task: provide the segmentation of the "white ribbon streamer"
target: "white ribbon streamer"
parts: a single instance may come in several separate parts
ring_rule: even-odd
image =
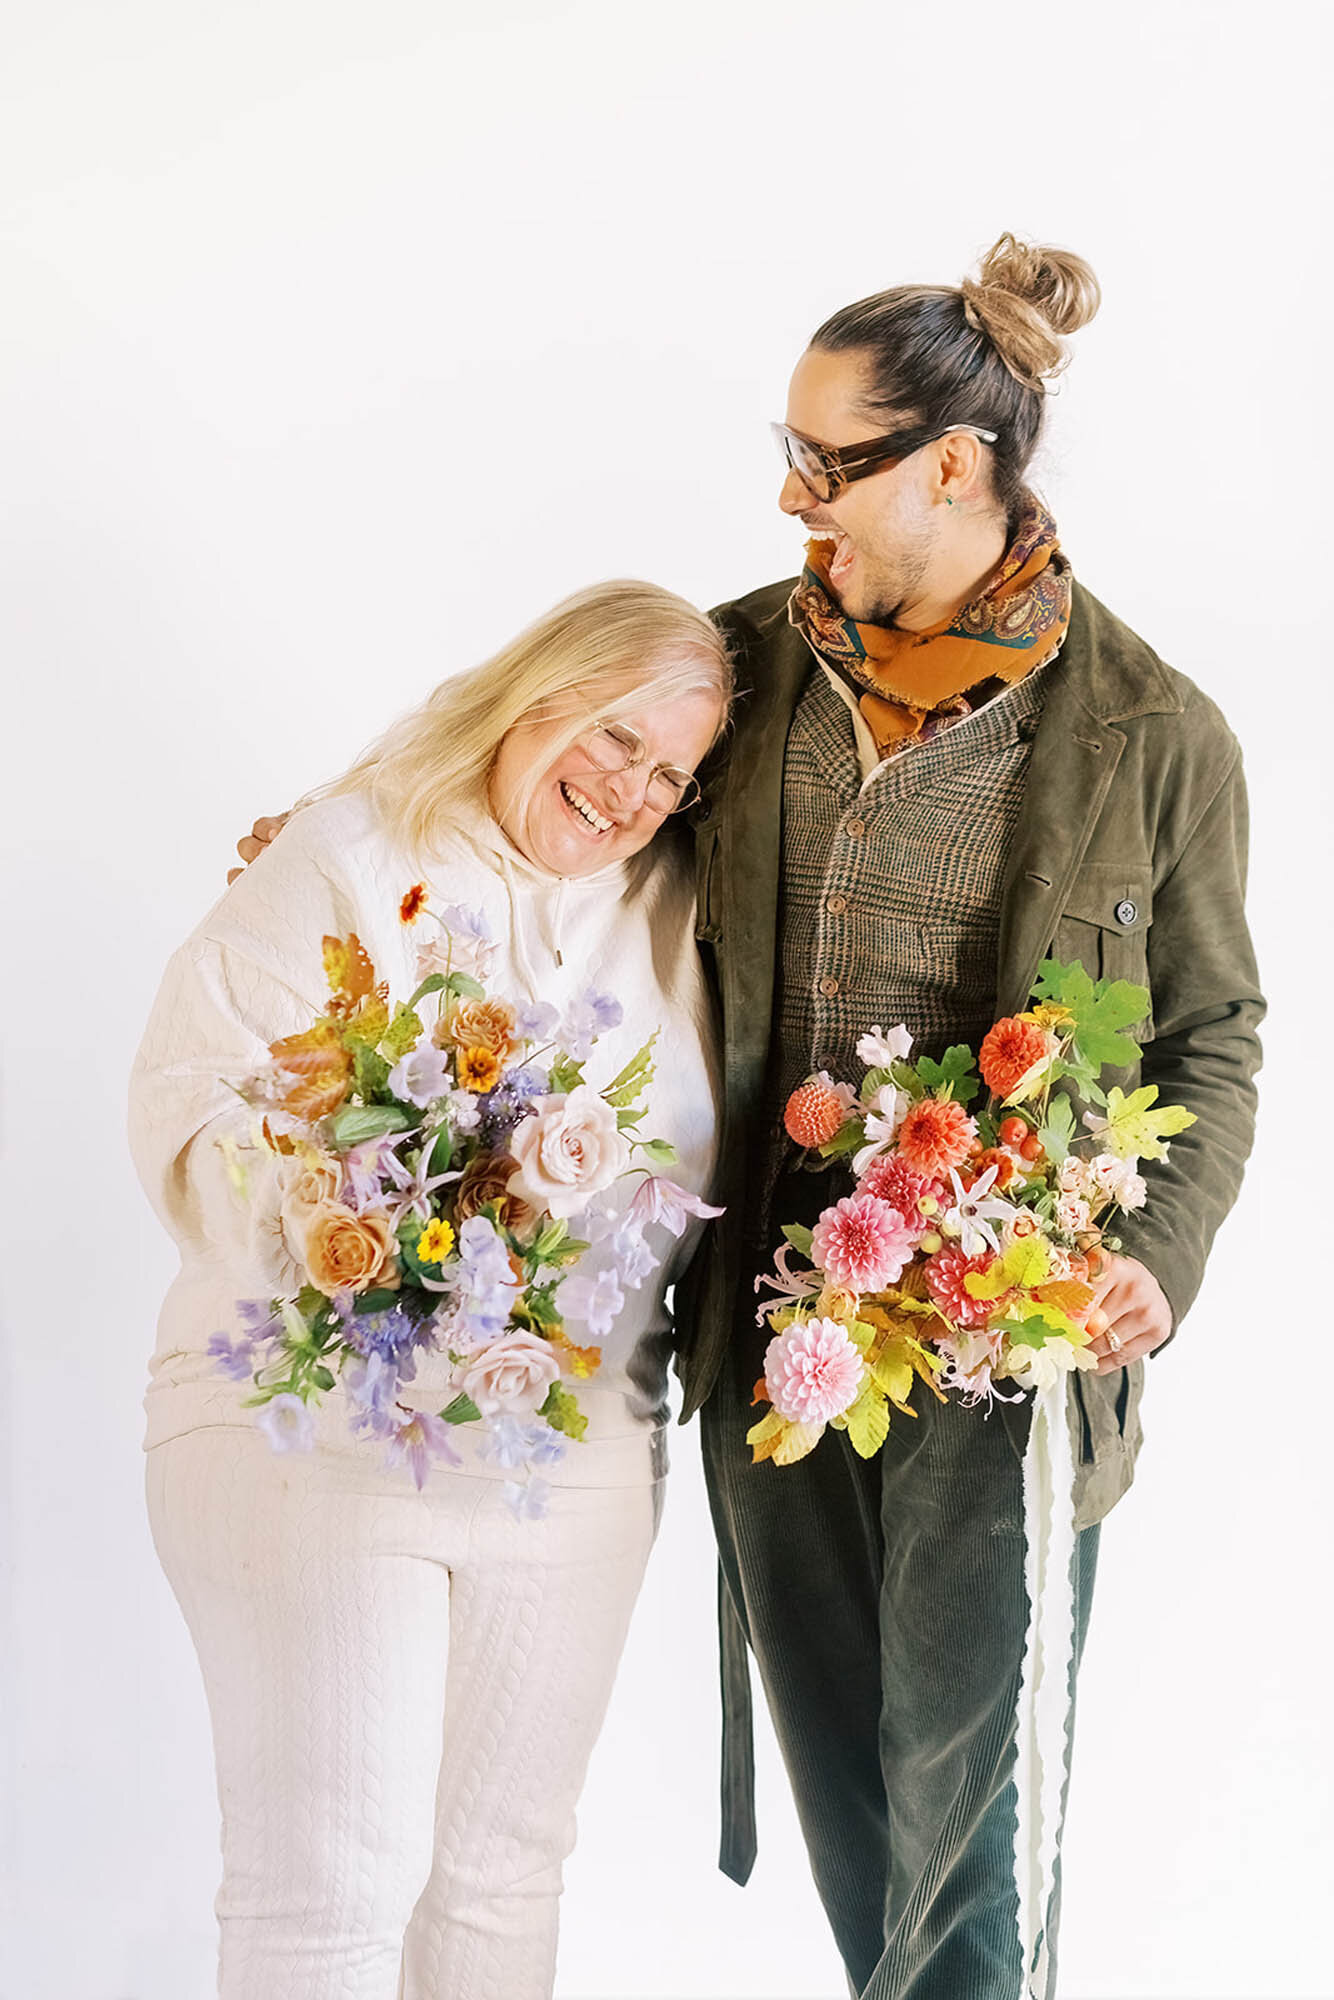
[[[1037,1392],[1022,1470],[1025,1547],[1025,1581],[1029,1611],[1017,1712],[1015,1878],[1018,1895],[1018,1924],[1025,1971],[1024,2000],[1046,2000],[1051,1968],[1046,1926],[1054,1888],[1070,1714],[1069,1681],[1075,1642],[1075,1612],[1072,1570],[1075,1541],[1073,1484],[1074,1468],[1067,1414],[1068,1377],[1062,1373],[1051,1386]]]

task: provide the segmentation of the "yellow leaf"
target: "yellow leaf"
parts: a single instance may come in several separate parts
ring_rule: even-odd
[[[825,1426],[821,1424],[788,1423],[785,1428],[785,1435],[778,1443],[773,1455],[775,1464],[783,1466],[797,1462],[806,1456],[815,1448],[823,1434]]]
[[[1041,1283],[1050,1270],[1050,1249],[1040,1236],[1031,1236],[1016,1240],[985,1272],[967,1274],[964,1283],[969,1295],[980,1300],[995,1300],[1012,1289],[1029,1289]]]
[[[850,1442],[861,1457],[868,1459],[877,1453],[887,1437],[890,1423],[888,1403],[876,1387],[868,1381],[846,1413],[847,1429]]]
[[[1105,1115],[1091,1128],[1099,1143],[1119,1158],[1160,1158],[1166,1150],[1164,1142],[1198,1121],[1184,1106],[1165,1106],[1154,1110],[1159,1093],[1157,1086],[1144,1086],[1127,1096],[1116,1086],[1109,1093]]]
[[[767,1415],[751,1428],[746,1435],[746,1441],[752,1448],[754,1463],[761,1463],[774,1455],[787,1427],[786,1421],[779,1416],[777,1412],[770,1410]]]
[[[1035,1289],[1034,1296],[1042,1304],[1050,1304],[1072,1317],[1082,1311],[1092,1303],[1095,1294],[1093,1286],[1071,1279],[1043,1285]]]

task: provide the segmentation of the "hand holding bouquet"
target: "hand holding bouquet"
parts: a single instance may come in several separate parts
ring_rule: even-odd
[[[256,1117],[249,1149],[227,1142],[234,1181],[248,1189],[247,1152],[268,1164],[266,1217],[306,1281],[285,1297],[240,1302],[241,1338],[216,1333],[209,1350],[229,1377],[253,1380],[260,1422],[277,1450],[310,1446],[314,1406],[340,1384],[354,1433],[384,1439],[391,1462],[407,1462],[421,1487],[432,1459],[459,1464],[450,1434],[461,1425],[485,1429],[489,1454],[515,1474],[512,1496],[525,1512],[540,1509],[540,1471],[586,1432],[576,1385],[594,1375],[628,1285],[638,1287],[660,1261],[644,1234],[657,1221],[679,1236],[688,1216],[720,1213],[656,1172],[676,1157],[666,1141],[638,1137],[655,1036],[599,1091],[584,1078],[597,1037],[620,1024],[620,1003],[590,991],[560,1015],[548,1004],[517,1007],[485,988],[495,948],[483,913],[452,907],[433,914],[420,884],[401,899],[404,924],[434,915],[440,932],[418,954],[418,989],[395,1008],[356,935],[323,939],[329,1003],[309,1029],[270,1045],[270,1062],[240,1090]],[[438,1413],[411,1409],[399,1400],[426,1352],[447,1356],[452,1391]],[[644,1176],[627,1210],[600,1200],[632,1172]],[[593,1276],[576,1271],[596,1235],[604,1248]],[[572,1338],[566,1320],[576,1320],[592,1342]]]
[[[995,1023],[975,1054],[963,1044],[913,1063],[907,1029],[871,1029],[857,1045],[867,1069],[859,1092],[821,1072],[795,1090],[784,1113],[788,1136],[823,1159],[849,1155],[855,1187],[822,1213],[814,1230],[788,1225],[773,1276],[756,1281],[779,1294],[758,1315],[774,1328],[755,1398],[771,1408],[747,1435],[755,1459],[790,1464],[810,1453],[831,1423],[867,1458],[885,1443],[892,1408],[913,1417],[910,1397],[919,1379],[942,1401],[953,1391],[971,1404],[1051,1387],[1062,1374],[1097,1365],[1087,1347],[1105,1323],[1093,1302],[1103,1249],[1116,1249],[1115,1215],[1142,1207],[1147,1191],[1138,1163],[1166,1155],[1168,1139],[1195,1121],[1180,1106],[1158,1106],[1156,1087],[1103,1090],[1103,1069],[1135,1062],[1139,1049],[1126,1030],[1146,1015],[1150,995],[1130,982],[1094,981],[1082,965],[1043,964],[1028,1012]],[[1089,1105],[1079,1131],[1075,1102]],[[985,1085],[985,1108],[969,1110]]]

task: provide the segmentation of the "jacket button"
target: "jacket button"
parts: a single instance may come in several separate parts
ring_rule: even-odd
[[[825,908],[828,913],[836,916],[844,914],[848,907],[847,898],[841,894],[836,893],[829,896],[826,901]]]
[[[860,818],[852,818],[846,822],[845,832],[848,836],[855,839],[862,837],[866,830],[866,822]]]
[[[839,981],[834,977],[827,975],[818,980],[818,990],[823,997],[830,998],[836,996],[839,990]]]
[[[1138,905],[1132,900],[1126,899],[1117,904],[1114,915],[1119,924],[1127,927],[1133,925],[1138,917]]]

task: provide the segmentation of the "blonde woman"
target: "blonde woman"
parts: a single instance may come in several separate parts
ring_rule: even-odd
[[[692,886],[673,835],[653,838],[696,793],[691,772],[722,730],[732,683],[715,629],[688,604],[646,583],[608,583],[567,600],[486,665],[443,685],[287,826],[171,959],[135,1068],[131,1127],[138,1170],[183,1260],[164,1307],[148,1396],[148,1503],[158,1551],[199,1653],[211,1711],[223,1822],[220,1993],[228,2000],[538,2000],[552,1991],[562,1861],[573,1844],[575,1806],[657,1524],[665,1465],[666,1288],[690,1255],[695,1222],[640,1290],[630,1290],[595,1383],[580,1386],[589,1435],[552,1469],[546,1518],[518,1518],[505,1493],[510,1471],[461,1436],[462,1468],[436,1467],[420,1495],[406,1469],[386,1469],[380,1444],[352,1441],[331,1397],[309,1453],[276,1455],[209,1354],[210,1337],[235,1325],[235,1300],[273,1290],[281,1245],[235,1199],[216,1140],[236,1102],[228,1083],[256,1069],[271,1041],[305,1027],[322,1002],[321,936],[356,931],[397,994],[413,990],[420,937],[399,920],[403,890],[423,879],[435,901],[486,910],[493,936],[490,988],[517,1002],[568,1004],[593,985],[621,1002],[624,1023],[597,1044],[610,1075],[654,1026],[662,1027],[652,1126],[677,1145],[679,1181],[704,1194],[714,1163],[715,1085],[712,1024],[695,948]],[[437,1411],[444,1385],[424,1363],[403,1400]]]

